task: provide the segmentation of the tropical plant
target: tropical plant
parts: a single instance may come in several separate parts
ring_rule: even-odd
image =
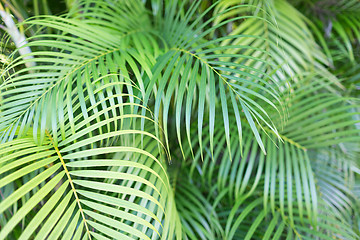
[[[74,2],[69,12],[61,16],[37,15],[24,21],[30,32],[26,43],[11,54],[12,63],[3,66],[0,83],[0,239],[331,239],[359,239],[360,211],[359,159],[360,147],[359,61],[360,3],[356,0],[333,1],[237,0],[204,1],[150,0],[83,0]],[[31,48],[27,54],[21,54],[21,48]]]

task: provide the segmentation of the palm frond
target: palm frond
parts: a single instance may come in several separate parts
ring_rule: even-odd
[[[233,8],[238,4],[252,2],[250,1],[236,0],[238,1],[220,1],[217,11],[231,10],[228,14],[224,14],[217,18],[216,22],[223,21],[224,18],[229,19],[229,27],[230,35],[248,35],[261,36],[261,38],[255,39],[251,45],[259,49],[249,49],[244,53],[247,55],[255,56],[275,66],[280,66],[275,69],[268,69],[262,64],[254,62],[253,59],[246,59],[239,57],[238,62],[242,61],[246,65],[252,65],[264,67],[269,75],[274,71],[272,75],[274,80],[280,83],[284,81],[289,85],[288,78],[292,79],[296,82],[300,81],[306,73],[315,71],[326,77],[326,80],[334,83],[341,87],[339,81],[325,68],[330,64],[316,42],[314,35],[310,30],[309,21],[296,9],[286,1],[259,1],[258,7],[248,6],[245,10],[241,11]],[[250,12],[265,19],[266,21],[256,18],[245,19],[243,23],[236,20],[235,16],[247,14],[245,12]],[[224,40],[221,45],[238,44],[248,44],[249,40],[239,38],[232,42],[229,40]],[[235,53],[237,51],[230,48],[227,52]],[[289,86],[283,85],[286,90]]]
[[[231,35],[211,40],[211,33],[225,25],[227,21],[212,24],[217,16],[212,17],[207,21],[203,23],[196,19],[192,20],[195,10],[200,2],[193,2],[187,14],[183,17],[170,10],[170,14],[164,18],[166,26],[163,37],[169,46],[169,50],[159,57],[154,67],[154,73],[147,88],[147,92],[144,100],[146,105],[156,85],[157,90],[154,108],[155,119],[162,115],[162,122],[167,126],[172,96],[175,96],[176,100],[175,112],[178,141],[182,142],[180,131],[181,127],[182,111],[184,115],[187,137],[190,133],[190,122],[193,117],[192,107],[198,109],[198,132],[200,147],[202,149],[202,129],[204,125],[204,118],[209,118],[210,151],[213,151],[214,141],[213,143],[216,106],[221,105],[223,119],[228,143],[230,138],[229,123],[229,109],[233,109],[238,121],[238,130],[240,137],[242,132],[240,115],[242,110],[255,136],[258,143],[265,153],[265,150],[257,128],[255,122],[261,125],[265,125],[277,133],[263,105],[270,106],[280,113],[282,112],[280,99],[274,88],[272,78],[261,69],[247,66],[241,63],[235,63],[228,59],[226,54],[227,46],[222,46],[221,41],[242,38],[252,41],[260,36],[246,35]],[[232,48],[239,50],[254,49],[251,44],[244,45],[234,44]],[[251,59],[267,65],[261,58],[240,55],[247,59]],[[202,16],[212,9],[216,4],[200,15]],[[220,95],[219,102],[211,101]],[[168,139],[167,129],[165,128],[165,139]],[[242,16],[237,19],[251,18],[248,16]],[[254,99],[262,100],[260,105]],[[238,57],[234,54],[229,57]],[[184,100],[185,107],[181,106]],[[203,28],[209,28],[206,32]],[[186,93],[186,101],[183,99]],[[226,11],[218,14],[225,14]]]
[[[333,145],[345,142],[351,142],[360,139],[359,130],[356,126],[359,122],[358,103],[357,99],[341,97],[332,93],[322,92],[318,91],[319,84],[310,84],[298,88],[295,92],[294,97],[289,100],[289,119],[281,134],[286,137],[306,148],[316,148]]]
[[[0,59],[4,63],[0,77],[0,239],[216,239],[359,239],[360,209],[359,200],[360,110],[358,89],[360,69],[356,64],[360,59],[356,51],[360,34],[358,19],[359,3],[355,0],[331,2],[322,1],[280,0],[183,1],[173,0],[81,0],[75,2],[66,14],[59,16],[39,16],[39,1],[33,1],[35,16],[18,25],[29,37],[23,49],[32,48],[27,55],[18,47],[8,59]]]
[[[45,135],[45,128],[48,124],[54,126],[58,124],[64,129],[64,120],[63,115],[67,108],[68,113],[72,114],[74,95],[78,94],[78,99],[85,117],[86,113],[85,97],[90,97],[92,105],[95,103],[92,91],[101,85],[120,80],[129,84],[131,82],[127,68],[131,68],[140,87],[143,87],[141,73],[136,66],[141,63],[147,74],[151,74],[148,67],[154,59],[149,55],[145,57],[137,51],[128,49],[130,39],[135,38],[142,34],[147,35],[148,43],[139,46],[156,50],[147,44],[152,44],[153,38],[147,31],[147,21],[143,20],[139,24],[143,28],[132,31],[125,28],[120,31],[113,27],[117,25],[108,26],[107,22],[100,13],[99,15],[100,20],[91,19],[87,21],[54,17],[48,17],[30,22],[41,26],[50,27],[61,32],[63,34],[45,34],[33,37],[27,45],[33,48],[46,49],[33,52],[29,55],[34,57],[30,59],[23,59],[27,56],[19,56],[5,71],[9,75],[0,87],[2,100],[0,113],[1,119],[0,125],[2,142],[12,139],[20,126],[19,136],[26,132],[30,125],[34,125],[34,135],[37,135],[39,129],[41,144]],[[12,73],[11,69],[27,62],[33,62],[36,66]],[[136,12],[128,16],[138,20],[136,13],[143,17],[142,13]],[[117,80],[107,74],[118,74],[122,75]],[[49,109],[54,109],[53,116],[49,118],[47,113]],[[123,93],[118,85],[115,90],[117,94]],[[114,8],[114,16],[118,10],[123,14],[122,8]],[[133,91],[129,87],[128,92],[133,95]],[[138,40],[135,45],[142,44]],[[68,116],[72,122],[73,116]],[[82,94],[85,90],[89,94]],[[112,6],[109,2],[108,9]],[[109,89],[108,94],[112,94]],[[55,135],[55,144],[57,139]]]
[[[26,221],[26,227],[18,239],[29,239],[37,228],[41,228],[36,234],[37,240],[49,236],[74,236],[74,239],[80,239],[86,234],[88,238],[104,238],[103,234],[112,238],[132,239],[128,236],[151,239],[147,236],[158,236],[164,230],[165,236],[175,234],[175,225],[165,218],[165,212],[168,212],[169,217],[176,218],[176,209],[167,206],[172,202],[172,195],[166,170],[159,149],[161,142],[150,132],[154,127],[148,128],[146,132],[129,126],[137,126],[131,119],[138,118],[145,118],[145,116],[130,114],[134,104],[121,103],[116,106],[123,109],[124,114],[90,125],[95,119],[104,117],[112,111],[112,106],[85,118],[83,114],[78,115],[74,127],[77,133],[73,134],[70,120],[65,126],[65,138],[56,145],[50,133],[46,131],[46,136],[42,146],[37,146],[31,137],[22,138],[2,144],[1,173],[6,176],[1,183],[1,188],[16,181],[24,182],[23,186],[14,188],[13,192],[2,201],[0,205],[1,213],[14,206],[19,208],[2,229],[0,233],[0,239],[5,238],[20,221]],[[107,128],[100,134],[93,134],[103,126],[115,122],[122,126],[120,130]],[[76,232],[69,232],[71,228],[65,228],[72,221],[85,229],[84,233],[78,226]],[[38,213],[28,222],[25,217],[35,207],[39,209]],[[26,204],[16,205],[23,196],[27,199]],[[36,177],[29,182],[27,176],[35,173]],[[150,118],[146,118],[150,125],[154,125]],[[131,143],[134,137],[140,140]],[[53,136],[60,133],[54,132]],[[133,144],[137,142],[141,145]],[[73,209],[64,211],[68,208]]]

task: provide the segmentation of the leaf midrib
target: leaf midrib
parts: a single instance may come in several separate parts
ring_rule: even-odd
[[[87,221],[85,217],[84,211],[80,203],[80,200],[78,196],[72,179],[66,165],[64,160],[57,146],[54,145],[53,139],[52,137],[46,129],[46,134],[50,140],[60,160],[65,172],[68,179],[78,206],[79,208],[79,210],[83,219],[84,223],[88,236],[90,240],[92,239],[91,236],[90,231],[88,226]]]

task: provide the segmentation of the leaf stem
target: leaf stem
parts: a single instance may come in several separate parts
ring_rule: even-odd
[[[46,130],[45,129],[46,134],[50,140],[60,160],[68,178],[70,184],[75,197],[77,203],[83,219],[86,230],[90,240],[92,239],[91,236],[87,222],[85,216],[83,209],[80,203],[80,200],[78,196],[69,172],[67,168],[64,160],[58,148],[58,147],[53,144],[53,139],[49,132]]]

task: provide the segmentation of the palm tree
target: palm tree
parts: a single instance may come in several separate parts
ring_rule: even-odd
[[[37,16],[26,21],[37,33],[27,39],[28,43],[12,54],[13,61],[3,68],[0,89],[0,239],[359,239],[359,173],[360,131],[359,78],[360,3],[356,0],[324,1],[246,0],[197,1],[157,0],[82,0],[74,4],[67,14],[59,16]],[[21,48],[31,48],[31,53],[19,54]]]

